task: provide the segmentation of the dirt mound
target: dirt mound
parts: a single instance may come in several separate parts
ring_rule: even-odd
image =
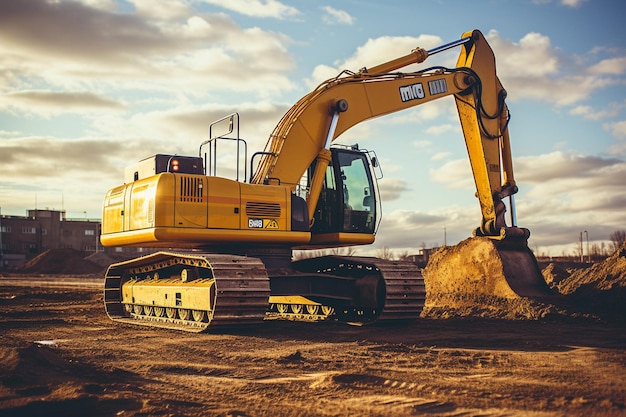
[[[535,296],[545,301],[550,297],[555,295],[546,284],[532,255],[526,248],[522,250],[497,246],[495,242],[487,238],[468,238],[454,246],[441,248],[430,257],[429,262],[423,272],[425,280],[427,295],[424,315],[433,318],[444,318],[462,316],[514,319],[539,319],[555,312],[556,308],[548,303],[535,301]],[[518,294],[529,295],[534,298],[523,297]]]
[[[67,362],[58,357],[55,351],[44,345],[34,343],[29,346],[17,349],[10,349],[2,352],[6,363],[0,376],[5,385],[18,390],[23,389],[34,389],[36,386],[38,390],[50,392],[52,387],[44,386],[40,386],[51,379],[55,380],[60,384],[64,382],[68,379],[67,372]]]
[[[608,258],[585,269],[575,271],[568,277],[559,281],[556,288],[578,309],[582,311],[597,314],[604,318],[626,322],[626,243]]]
[[[84,258],[86,260],[98,265],[104,269],[108,268],[112,263],[119,262],[119,259],[110,256],[103,252],[96,252]]]
[[[433,318],[470,317],[533,320],[554,315],[585,316],[626,323],[626,245],[605,260],[588,268],[568,269],[552,262],[542,272],[544,283],[540,278],[526,276],[534,274],[528,266],[533,256],[524,257],[523,252],[513,251],[513,255],[486,238],[470,238],[454,246],[442,248],[432,255],[424,272],[427,294],[424,316]],[[552,294],[541,289],[542,284],[553,289]],[[534,289],[541,290],[533,294]],[[522,253],[521,258],[515,258]],[[521,287],[515,287],[521,282]]]
[[[542,270],[542,274],[547,284],[552,288],[557,287],[559,283],[569,277],[570,273],[566,269],[559,265],[554,263],[550,263]]]
[[[103,267],[91,261],[84,259],[85,254],[79,251],[72,249],[51,249],[39,254],[17,270],[22,273],[43,274],[66,274],[71,275],[94,274],[102,273]]]
[[[101,370],[89,365],[65,359],[54,348],[47,345],[51,341],[42,341],[18,348],[0,348],[0,358],[4,364],[0,369],[0,382],[3,388],[10,390],[12,394],[4,397],[1,415],[6,416],[46,416],[53,415],[76,416],[92,415],[105,416],[120,415],[123,411],[141,409],[141,401],[131,399],[100,399],[99,397],[105,390],[105,384],[114,384],[120,377],[133,378],[134,375],[122,371],[112,372]],[[40,400],[26,403],[25,399],[30,397],[48,397],[50,400]]]

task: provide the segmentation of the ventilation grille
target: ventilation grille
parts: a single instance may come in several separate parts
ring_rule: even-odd
[[[203,178],[193,177],[186,177],[182,176],[180,179],[180,201],[185,202],[203,202]]]
[[[275,218],[280,217],[281,213],[281,209],[280,204],[276,203],[252,202],[246,202],[246,215],[251,217]]]

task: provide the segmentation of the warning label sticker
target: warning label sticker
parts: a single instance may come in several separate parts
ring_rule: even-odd
[[[248,220],[248,227],[251,228],[275,229],[279,229],[279,225],[277,220],[273,219],[250,218]]]

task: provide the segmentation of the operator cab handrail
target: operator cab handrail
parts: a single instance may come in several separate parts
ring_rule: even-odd
[[[236,112],[219,119],[211,123],[209,127],[209,138],[201,143],[199,147],[199,156],[203,157],[202,150],[205,145],[208,145],[208,157],[206,151],[204,154],[205,175],[213,176],[217,176],[217,144],[218,140],[236,141],[236,181],[240,181],[240,175],[241,169],[240,165],[241,155],[241,147],[243,143],[243,182],[247,182],[247,143],[244,139],[240,138],[240,115]],[[218,135],[214,135],[214,129],[217,129],[224,121],[228,121],[228,126],[227,131]],[[235,132],[234,137],[229,137],[233,132]]]

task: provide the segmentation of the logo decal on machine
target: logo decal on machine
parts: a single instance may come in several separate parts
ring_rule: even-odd
[[[410,84],[412,85],[403,86],[399,88],[400,96],[402,102],[405,102],[418,99],[421,99],[425,97],[425,95],[422,83]]]
[[[248,227],[250,228],[265,229],[279,229],[279,227],[278,222],[274,219],[251,218],[249,218],[248,221]]]
[[[443,79],[432,80],[434,81],[429,81],[428,84],[430,95],[442,94],[448,91],[447,88],[446,80],[442,78]]]

